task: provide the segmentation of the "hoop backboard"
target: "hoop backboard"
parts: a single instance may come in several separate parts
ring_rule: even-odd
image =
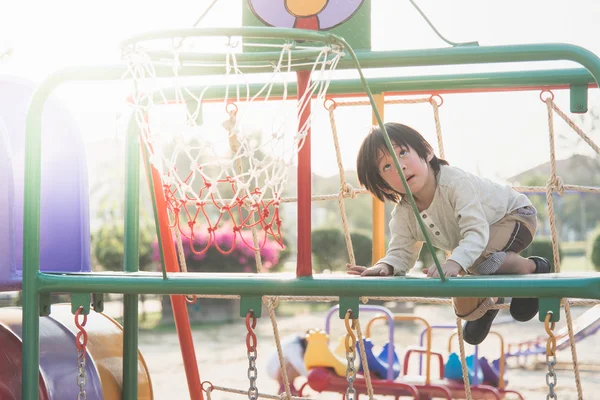
[[[371,0],[242,0],[243,6],[243,26],[270,26],[284,28],[297,28],[314,30],[329,31],[342,37],[356,50],[371,50]]]

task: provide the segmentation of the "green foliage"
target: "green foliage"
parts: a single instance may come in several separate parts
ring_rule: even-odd
[[[552,246],[552,241],[549,239],[535,239],[528,248],[521,252],[521,256],[525,257],[536,256],[543,257],[549,260],[551,266],[554,271],[554,260]],[[559,244],[559,255],[562,259],[563,254],[562,250]]]
[[[595,233],[592,236],[592,241],[590,253],[590,258],[594,267],[597,271],[600,271],[600,229],[593,232]]]
[[[348,261],[348,252],[346,243],[342,231],[333,229],[320,229],[312,232],[312,251],[315,261],[313,268],[318,272],[322,272],[326,269],[332,270],[345,270],[345,265]],[[352,242],[357,265],[367,266],[371,265],[372,249],[372,242],[371,238],[363,234],[355,232],[351,234]]]
[[[342,254],[340,249],[345,249],[346,246],[342,232],[337,229],[322,229],[318,230],[314,230],[311,235],[312,243],[312,253],[317,264],[312,267],[318,272],[322,272],[326,269],[333,270],[342,265],[341,254]]]
[[[357,265],[370,266],[372,261],[372,239],[368,236],[357,232],[353,232],[355,233],[351,233],[351,238],[355,257]]]
[[[123,221],[113,220],[106,223],[99,228],[92,237],[92,242],[93,252],[96,260],[105,270],[116,271],[120,271],[123,269],[124,251],[124,226]],[[139,233],[139,266],[140,270],[149,270],[153,268],[152,253],[152,242],[154,238],[153,230],[150,225],[141,225]]]

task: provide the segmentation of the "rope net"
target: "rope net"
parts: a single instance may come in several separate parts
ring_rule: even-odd
[[[270,237],[283,247],[280,208],[289,168],[293,164],[311,126],[310,117],[298,124],[298,116],[309,109],[310,99],[322,102],[325,98],[332,74],[343,54],[343,49],[330,45],[300,46],[294,43],[277,44],[244,44],[244,51],[249,46],[268,46],[273,59],[262,63],[242,61],[240,39],[226,38],[220,42],[220,62],[211,54],[210,62],[204,63],[195,58],[190,59],[188,50],[201,47],[199,38],[176,38],[155,43],[139,43],[126,50],[124,56],[134,81],[132,102],[143,145],[147,151],[151,165],[160,175],[171,227],[189,241],[192,253],[202,255],[212,246],[227,255],[240,243],[258,252]],[[300,99],[288,90],[289,86],[296,88],[296,77],[294,71],[299,68],[311,71],[312,80]],[[214,75],[198,79],[185,76],[186,68],[209,68]],[[203,118],[203,108],[210,98],[223,98],[209,114],[209,118]],[[221,233],[231,236],[225,247],[217,238]],[[283,86],[283,95],[271,96],[275,85]],[[258,91],[251,91],[252,82],[264,82]],[[166,71],[170,76],[166,83],[160,74]],[[302,57],[294,57],[294,51],[302,49]],[[215,97],[217,86],[226,89]]]

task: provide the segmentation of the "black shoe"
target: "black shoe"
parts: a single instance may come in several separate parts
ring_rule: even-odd
[[[483,342],[489,333],[492,323],[499,311],[498,309],[490,309],[479,319],[472,321],[467,321],[463,326],[463,337],[465,342],[472,345],[477,345]],[[496,305],[504,304],[504,298],[498,298]]]
[[[516,321],[525,322],[531,320],[538,312],[539,306],[539,302],[538,298],[513,298],[510,305],[510,314]],[[534,273],[538,274],[541,273],[551,273],[551,266],[548,260],[542,257],[533,256],[528,258],[531,259],[535,262],[536,266]]]

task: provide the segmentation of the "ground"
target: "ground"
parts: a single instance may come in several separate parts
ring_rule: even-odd
[[[242,318],[239,322],[196,329],[193,334],[201,379],[211,381],[214,385],[248,390],[248,360],[246,356],[245,340],[246,330]],[[140,331],[139,345],[148,365],[156,399],[185,399],[189,397],[177,335],[172,331]],[[578,358],[582,366],[581,376],[584,399],[595,398],[600,389],[599,358],[598,336],[592,336],[577,344]],[[271,324],[267,313],[259,321],[256,329],[258,341],[258,388],[261,393],[275,394],[277,384],[265,375],[266,358],[275,348]],[[509,388],[519,390],[527,400],[545,398],[547,393],[545,370],[525,370],[513,368],[508,371]],[[493,329],[502,335],[507,343],[531,339],[545,335],[543,324],[535,319],[526,323],[513,322],[496,325]],[[299,314],[292,317],[277,317],[281,336],[304,331],[309,328],[325,328],[325,312]],[[450,306],[416,305],[414,314],[424,318],[431,324],[453,324],[455,320]],[[395,332],[395,341],[401,360],[403,356],[402,350],[405,346],[416,344],[422,327],[412,324],[398,323]],[[556,391],[560,400],[577,399],[573,370],[557,369],[558,381]],[[499,356],[499,343],[497,339],[490,337],[479,348],[480,354],[493,359]],[[434,349],[447,353],[449,331],[438,331],[434,336]],[[382,322],[372,335],[375,344],[382,344],[386,341],[387,329]],[[336,317],[332,322],[333,338],[340,338],[344,331],[343,322]],[[212,395],[213,399],[241,399],[240,395],[218,392]],[[558,353],[558,363],[570,363],[571,353],[567,350]],[[497,321],[505,321],[511,319],[507,311],[500,311]],[[339,394],[318,395],[322,399],[340,399]],[[586,308],[572,307],[574,317],[584,312]],[[370,315],[364,312],[361,321],[363,330]],[[564,313],[555,330],[561,329],[565,322]],[[456,340],[453,344],[453,351],[457,351]]]

